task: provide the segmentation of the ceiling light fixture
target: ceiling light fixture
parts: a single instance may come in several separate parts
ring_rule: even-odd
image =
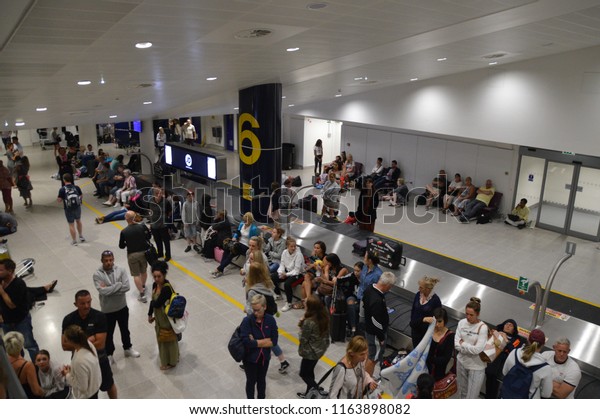
[[[282,99],[286,99],[286,96],[282,96]]]
[[[89,80],[81,80],[77,82],[78,85],[83,86],[90,85],[91,83],[91,81]]]
[[[356,81],[360,81],[366,79],[363,77],[355,77],[354,80]]]
[[[15,126],[20,127],[25,125],[25,122],[17,122],[16,121]]]
[[[8,122],[5,120],[4,126],[7,127],[9,126]]]
[[[101,84],[105,84],[105,81],[102,75],[99,83]]]
[[[152,47],[153,44],[150,42],[140,42],[135,44],[135,47],[139,49],[146,49]]]
[[[108,117],[112,119],[117,118],[117,115],[111,115]]]
[[[336,97],[340,97],[343,95],[340,93],[338,93],[334,96]]]
[[[293,47],[291,48],[287,48],[286,51],[289,52],[295,52],[300,50],[301,49],[297,47]]]
[[[145,105],[148,105],[154,103],[151,101],[147,101],[142,103]]]
[[[289,104],[288,107],[292,107],[296,105],[293,104]]]
[[[417,78],[411,78],[410,81],[412,82],[420,80]]]
[[[205,79],[208,81],[213,81],[217,80],[217,77],[209,77]]]
[[[36,111],[40,112],[47,111],[47,107],[39,107],[35,109],[37,110]]]
[[[239,110],[239,107],[235,107],[232,109],[236,110]]]
[[[487,65],[492,66],[496,65],[499,63],[497,62],[491,62]]]
[[[448,59],[445,57],[441,57],[443,58],[438,58],[437,61],[440,62],[445,61]]]

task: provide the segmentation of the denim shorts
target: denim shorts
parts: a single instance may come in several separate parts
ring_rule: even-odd
[[[81,216],[81,205],[80,205],[76,207],[71,207],[65,208],[65,215],[68,222],[70,224],[74,223],[76,220],[80,220]]]

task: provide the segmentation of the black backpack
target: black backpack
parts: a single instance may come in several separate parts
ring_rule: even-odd
[[[537,370],[549,364],[545,363],[529,367],[527,367],[518,360],[517,350],[514,350],[515,358],[515,364],[504,377],[502,385],[500,398],[505,399],[530,399],[529,392],[533,378],[533,375]]]
[[[278,311],[278,307],[274,297],[271,295],[265,294],[260,292],[256,290],[253,290],[257,293],[264,296],[266,299],[266,313],[270,314],[274,316]]]
[[[65,201],[66,207],[71,208],[79,207],[81,204],[81,198],[77,191],[77,188],[73,185],[66,185],[64,186],[65,192]]]

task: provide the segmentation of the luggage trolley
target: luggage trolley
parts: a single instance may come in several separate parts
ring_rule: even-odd
[[[16,264],[15,277],[23,278],[33,274],[34,270],[35,260],[32,258],[25,258],[20,261]],[[0,260],[7,259],[11,258],[9,250],[7,243],[0,243]]]

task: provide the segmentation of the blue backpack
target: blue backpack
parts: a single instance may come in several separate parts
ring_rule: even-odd
[[[502,385],[500,398],[505,399],[530,399],[529,392],[533,379],[533,375],[537,370],[549,364],[545,363],[529,367],[526,366],[519,361],[517,354],[517,349],[514,350],[515,358],[515,364],[504,377]],[[534,393],[531,397],[536,394]]]
[[[184,315],[187,302],[184,296],[180,295],[175,292],[170,284],[166,284],[172,289],[172,293],[170,299],[166,302],[164,311],[167,316],[176,319],[181,319]]]

